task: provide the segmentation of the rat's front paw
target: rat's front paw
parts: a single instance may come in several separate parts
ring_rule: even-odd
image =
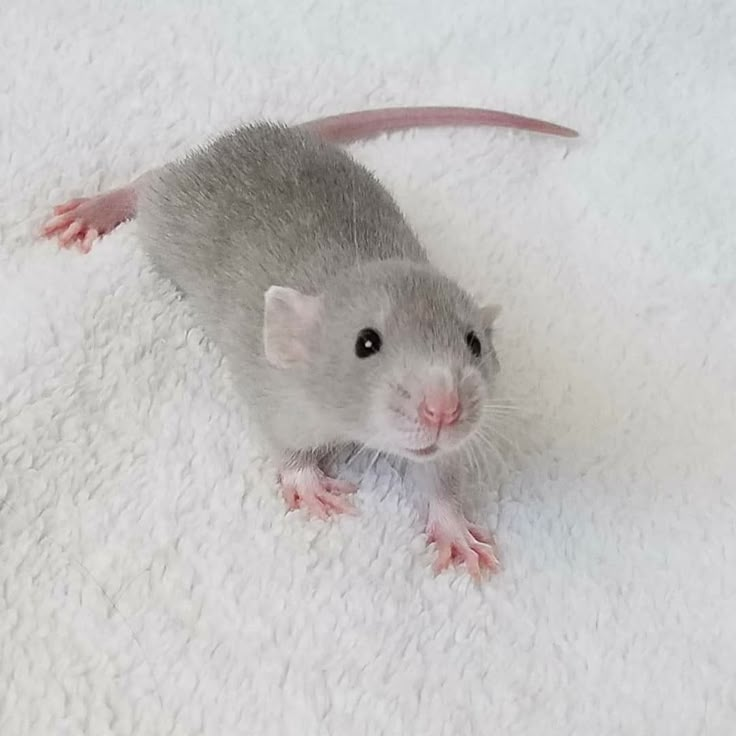
[[[496,572],[501,568],[496,554],[492,535],[479,527],[469,523],[463,516],[453,515],[448,517],[431,519],[427,526],[428,541],[435,544],[438,555],[434,565],[434,570],[437,574],[447,568],[452,561],[465,564],[468,571],[474,579],[479,580],[483,571]]]
[[[345,499],[345,495],[353,493],[358,489],[354,484],[329,477],[317,468],[307,467],[306,468],[286,469],[282,470],[279,475],[279,481],[283,495],[289,509],[293,510],[301,508],[305,509],[308,513],[321,519],[326,519],[333,514],[346,513],[355,513],[354,507]]]

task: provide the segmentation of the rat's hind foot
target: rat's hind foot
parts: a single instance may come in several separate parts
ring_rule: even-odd
[[[495,550],[492,535],[479,527],[470,523],[460,514],[453,513],[452,515],[431,515],[427,527],[428,542],[435,542],[438,554],[434,567],[436,574],[447,568],[452,561],[460,563],[464,562],[469,573],[474,579],[479,580],[483,571],[498,572],[500,565]]]
[[[317,467],[312,465],[283,468],[279,474],[279,481],[283,496],[290,510],[301,508],[305,509],[310,515],[325,519],[332,515],[342,513],[354,513],[354,507],[345,499],[345,495],[353,493],[358,489],[354,484],[329,477]]]
[[[61,247],[68,248],[76,243],[78,248],[85,253],[89,251],[95,239],[109,232],[121,223],[135,216],[137,201],[136,191],[132,185],[89,198],[78,198],[54,207],[54,216],[43,227],[41,234],[46,237],[58,236]]]

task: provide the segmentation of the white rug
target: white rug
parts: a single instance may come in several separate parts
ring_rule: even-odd
[[[4,1],[0,10],[0,622],[0,733],[4,736],[87,734],[276,734],[731,735],[736,727],[736,390],[736,6],[733,2],[433,1],[317,2]],[[433,578],[419,520],[384,468],[364,480],[358,516],[325,525],[285,512],[221,360],[172,289],[147,267],[133,223],[104,239],[87,258],[34,239],[51,202],[121,183],[239,121],[268,117],[294,121],[332,112],[405,103],[485,105],[545,117],[582,130],[575,142],[488,130],[425,131],[381,139],[352,148],[390,186],[441,267],[505,305],[499,345],[506,394],[523,398],[530,418],[513,436],[521,452],[505,453],[510,472],[488,480],[488,493],[500,503],[486,520],[497,532],[506,570],[479,589],[460,571]]]

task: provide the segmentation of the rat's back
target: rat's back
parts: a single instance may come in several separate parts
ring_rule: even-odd
[[[393,258],[424,260],[424,253],[392,198],[371,173],[338,148],[303,130],[268,124],[242,126],[184,158],[153,173],[140,190],[139,219],[144,243],[158,269],[171,279],[203,309],[226,312],[243,307],[255,311],[253,323],[259,326],[264,292],[275,283],[315,293],[326,278],[359,261]]]

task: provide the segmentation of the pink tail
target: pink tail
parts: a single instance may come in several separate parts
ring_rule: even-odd
[[[421,127],[466,126],[481,126],[506,127],[572,138],[579,136],[575,130],[541,120],[488,109],[459,107],[398,107],[354,112],[322,118],[305,123],[303,127],[314,131],[329,141],[336,143],[346,143],[400,130]]]

